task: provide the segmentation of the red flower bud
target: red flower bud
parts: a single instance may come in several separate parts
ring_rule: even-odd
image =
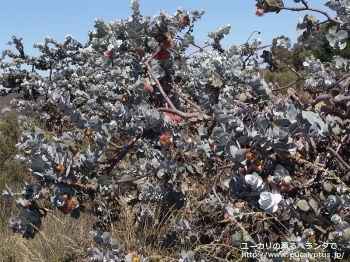
[[[169,60],[171,56],[170,52],[169,51],[165,49],[161,49],[155,56],[155,59],[158,60]]]
[[[255,11],[255,15],[259,16],[260,17],[262,16],[267,12],[263,9],[256,9]]]
[[[150,92],[152,93],[154,90],[153,86],[148,82],[144,83],[145,90],[146,89]]]
[[[112,58],[113,56],[113,52],[109,50],[106,50],[104,53],[104,55],[108,58]]]
[[[187,21],[185,17],[183,16],[182,15],[179,19],[179,24],[183,26],[186,26],[187,25]]]
[[[161,134],[159,138],[159,141],[162,146],[165,147],[169,146],[172,142],[172,139],[170,134],[168,133],[163,133],[165,134]]]

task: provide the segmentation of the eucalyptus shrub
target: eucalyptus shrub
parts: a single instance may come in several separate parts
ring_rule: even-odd
[[[196,21],[202,18],[204,11],[188,11],[181,7],[171,15],[161,11],[152,18],[140,14],[138,0],[131,0],[132,15],[128,18],[114,21],[108,24],[99,19],[95,19],[95,30],[89,32],[89,41],[82,45],[69,34],[61,43],[47,36],[44,42],[34,44],[41,54],[35,58],[26,54],[20,37],[14,36],[8,44],[15,45],[16,51],[6,50],[1,55],[2,85],[14,92],[20,92],[23,96],[12,102],[14,108],[27,117],[31,121],[39,119],[45,122],[46,128],[25,129],[15,148],[21,152],[15,158],[28,167],[36,183],[24,185],[22,193],[6,186],[3,193],[5,197],[21,195],[17,202],[23,209],[19,216],[10,218],[10,228],[30,239],[42,226],[42,220],[51,205],[55,206],[64,213],[79,219],[81,212],[89,208],[97,218],[92,235],[99,247],[88,249],[92,261],[147,261],[148,254],[133,248],[129,250],[108,232],[112,224],[123,218],[119,214],[120,204],[139,205],[139,214],[135,219],[135,225],[142,233],[142,225],[148,220],[159,223],[154,211],[159,207],[166,216],[184,211],[183,219],[175,221],[165,236],[153,235],[144,240],[140,232],[140,242],[150,246],[177,250],[180,261],[211,261],[215,257],[224,261],[235,258],[234,251],[213,250],[213,243],[239,247],[245,242],[252,244],[285,241],[322,243],[330,239],[337,244],[337,250],[347,251],[349,247],[349,223],[347,219],[350,200],[349,189],[349,110],[349,87],[348,60],[337,56],[331,63],[322,63],[313,57],[306,58],[304,65],[305,75],[301,76],[292,66],[285,66],[295,74],[295,81],[282,87],[275,83],[266,83],[260,73],[262,65],[272,72],[280,70],[279,61],[275,59],[273,50],[288,46],[284,38],[277,39],[268,52],[259,39],[225,50],[220,42],[230,31],[230,24],[210,33],[204,47],[196,46],[193,31]],[[329,23],[329,32],[326,37],[332,47],[342,50],[345,46],[349,31],[350,1],[328,1],[324,4],[336,13],[335,18],[322,10],[311,8],[305,0],[293,0],[301,7],[285,7],[281,0],[257,0],[255,13],[259,16],[271,12],[308,10],[327,19],[322,22],[311,14],[299,19],[296,29],[306,37],[325,23]],[[304,82],[304,93],[297,93],[292,87],[299,81]],[[206,192],[196,192],[195,183],[208,187]],[[288,97],[282,97],[278,92],[287,88]],[[31,72],[20,67],[26,64],[33,66]],[[197,51],[187,54],[190,46],[196,47]],[[42,76],[39,71],[48,71],[48,76]],[[47,199],[41,206],[40,198]],[[5,57],[13,60],[5,63]],[[260,219],[266,221],[262,227]]]

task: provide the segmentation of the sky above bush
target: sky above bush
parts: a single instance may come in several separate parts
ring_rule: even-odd
[[[100,18],[107,22],[123,18],[127,18],[132,14],[129,0],[109,0],[89,1],[77,0],[73,1],[63,0],[53,0],[48,3],[38,0],[18,0],[14,1],[4,0],[0,12],[0,22],[1,26],[0,51],[10,48],[6,43],[11,40],[12,35],[22,37],[26,53],[30,55],[37,55],[38,53],[33,47],[34,42],[43,42],[45,37],[49,36],[58,41],[62,41],[67,34],[71,34],[77,40],[84,43],[88,40],[87,32],[93,28],[95,18]],[[253,35],[250,40],[258,37],[262,39],[262,45],[270,44],[272,39],[281,35],[288,36],[294,44],[299,34],[295,31],[299,16],[303,17],[308,12],[297,12],[283,11],[277,16],[273,13],[260,17],[254,16],[255,1],[241,0],[219,0],[215,1],[211,0],[194,1],[182,0],[169,1],[153,0],[140,0],[141,8],[141,14],[153,16],[161,9],[173,14],[178,7],[182,6],[188,11],[205,9],[206,13],[201,20],[197,22],[194,31],[196,43],[202,45],[207,36],[208,31],[217,29],[227,24],[231,24],[231,33],[222,42],[225,49],[234,44],[239,45],[245,42],[253,31],[261,31],[260,35]],[[309,5],[316,8],[324,9],[325,1],[315,0],[308,0]],[[290,0],[285,2],[285,6],[301,6]],[[314,14],[319,19],[325,19],[322,14]],[[325,10],[332,12],[326,8]]]

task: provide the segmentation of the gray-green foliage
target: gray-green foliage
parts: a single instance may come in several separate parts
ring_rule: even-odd
[[[23,203],[45,195],[25,193],[32,188],[47,189],[52,203],[65,213],[78,218],[86,200],[98,199],[91,211],[97,219],[93,234],[94,239],[103,249],[92,248],[87,251],[95,261],[113,260],[122,261],[128,250],[106,231],[115,223],[120,222],[119,208],[122,204],[139,205],[140,209],[134,220],[138,241],[159,248],[174,248],[185,262],[199,260],[206,255],[194,251],[197,245],[205,245],[209,249],[214,239],[226,238],[228,245],[239,243],[238,234],[215,224],[218,219],[245,221],[245,213],[258,212],[262,217],[269,213],[282,225],[282,231],[294,226],[278,215],[283,214],[299,221],[298,230],[320,230],[317,241],[327,241],[326,227],[330,225],[330,216],[340,212],[349,205],[347,184],[338,179],[342,186],[320,187],[317,183],[312,189],[312,197],[301,184],[306,179],[330,180],[330,174],[341,177],[342,168],[336,164],[342,160],[331,162],[328,152],[334,142],[341,143],[349,131],[347,75],[340,79],[338,74],[346,74],[348,60],[336,56],[330,63],[323,63],[312,55],[304,60],[302,74],[289,65],[285,65],[303,85],[303,94],[289,89],[289,97],[281,97],[278,93],[279,83],[268,83],[259,68],[263,62],[273,73],[282,68],[275,54],[276,50],[291,47],[286,37],[277,38],[269,52],[265,49],[259,58],[258,51],[263,48],[259,39],[225,50],[219,42],[231,31],[229,25],[208,33],[209,40],[206,48],[196,47],[192,27],[205,11],[187,11],[181,7],[172,15],[162,11],[152,18],[141,15],[138,1],[131,2],[132,16],[106,24],[102,19],[95,19],[94,31],[89,32],[90,40],[83,46],[69,34],[61,43],[51,38],[34,45],[42,54],[38,57],[30,57],[24,53],[20,37],[12,37],[17,51],[4,51],[0,63],[4,69],[3,78],[11,89],[24,91],[24,99],[16,99],[12,104],[20,113],[33,112],[33,118],[45,122],[45,129],[25,126],[21,137],[10,132],[9,126],[3,126],[8,140],[4,140],[4,159],[19,149],[17,160],[26,165],[39,186],[26,186]],[[142,234],[144,224],[150,221],[155,225],[161,223],[155,215],[157,208],[161,209],[162,221],[183,211],[183,221],[167,227],[164,236],[154,232],[146,236]],[[333,47],[344,48],[347,26],[345,17],[333,21],[339,25],[328,37]],[[298,30],[306,36],[319,28],[319,20],[307,14],[298,24]],[[289,10],[282,1],[258,0],[257,7],[269,13]],[[344,1],[339,5],[328,0],[327,4],[339,13],[347,13],[348,2]],[[229,190],[223,190],[220,185],[222,165],[229,165],[229,177],[223,184]],[[13,67],[25,63],[33,65],[34,70],[30,72]],[[314,164],[312,173],[306,163],[314,162],[321,154],[324,163]],[[244,238],[260,241],[262,235],[249,236],[245,231]],[[208,188],[199,194],[191,183]],[[192,44],[199,50],[188,56],[187,50]],[[37,70],[50,70],[49,77],[42,77]],[[253,223],[246,223],[250,230],[261,232]],[[190,205],[198,205],[194,213],[189,213]],[[205,216],[212,224],[207,226],[201,217]],[[13,58],[13,62],[4,62],[6,56]],[[349,248],[343,241],[338,241],[343,248]],[[203,201],[206,205],[202,210],[198,201]],[[12,188],[6,188],[5,196],[10,194]],[[54,133],[50,138],[44,129]],[[307,2],[300,2],[307,9]],[[342,151],[342,157],[349,157]],[[320,171],[320,164],[326,168]],[[296,234],[292,231],[284,234]]]

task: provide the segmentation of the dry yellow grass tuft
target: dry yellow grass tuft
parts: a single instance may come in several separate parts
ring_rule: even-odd
[[[85,214],[77,220],[56,210],[48,213],[44,220],[44,228],[37,233],[34,239],[26,240],[19,234],[14,234],[6,222],[9,218],[1,215],[0,222],[1,222],[0,229],[2,233],[0,240],[0,261],[40,262],[44,261],[55,262],[62,262],[69,261],[73,262],[86,261],[87,257],[86,248],[93,246],[93,241],[89,232],[92,228],[93,219],[91,215]]]

